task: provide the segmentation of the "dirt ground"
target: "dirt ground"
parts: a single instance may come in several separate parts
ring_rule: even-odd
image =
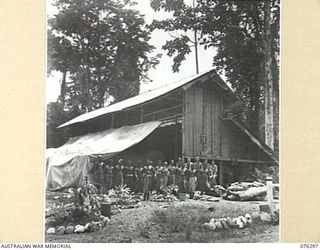
[[[50,235],[46,234],[45,242],[78,243],[162,243],[185,242],[194,242],[221,243],[225,242],[232,243],[240,242],[244,243],[253,242],[279,242],[279,226],[266,225],[261,223],[254,223],[249,227],[242,229],[231,229],[217,232],[210,231],[200,228],[193,228],[190,239],[186,241],[186,234],[182,231],[173,232],[151,220],[152,214],[155,210],[162,211],[172,206],[194,206],[194,213],[199,212],[197,208],[202,210],[211,208],[212,217],[218,218],[226,216],[234,217],[259,210],[259,202],[235,202],[222,200],[218,202],[209,202],[203,201],[187,200],[186,202],[178,201],[170,203],[162,202],[142,202],[142,207],[130,209],[125,209],[120,213],[113,215],[109,224],[103,230],[96,232],[79,234],[65,235]]]

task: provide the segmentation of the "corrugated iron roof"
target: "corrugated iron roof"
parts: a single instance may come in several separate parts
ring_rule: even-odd
[[[172,83],[161,86],[161,87],[150,90],[133,97],[102,108],[83,114],[63,124],[58,127],[59,128],[65,127],[77,123],[82,122],[104,115],[109,114],[129,108],[149,101],[164,95],[195,80],[204,76],[211,73],[216,76],[216,72],[213,70],[209,70],[198,74],[194,75]],[[233,93],[231,89],[224,82],[224,87],[220,86],[223,81],[219,76],[218,86],[228,91]]]

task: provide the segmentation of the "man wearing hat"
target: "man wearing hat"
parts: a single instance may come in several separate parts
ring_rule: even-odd
[[[153,174],[153,170],[152,161],[147,160],[147,164],[144,167],[143,174],[142,172],[143,183],[143,187],[144,199],[145,201],[149,200],[150,193],[151,189]]]
[[[175,186],[176,184],[176,167],[174,161],[175,160],[171,160],[169,166],[168,164],[169,178],[168,184],[172,186]]]
[[[124,169],[123,161],[124,163],[123,159],[121,159],[117,162],[119,163],[114,167],[114,186],[119,186],[123,185],[123,167]]]
[[[132,192],[135,191],[135,170],[131,160],[128,160],[128,163],[125,169],[125,184],[129,187]]]
[[[140,193],[142,192],[143,186],[143,167],[142,162],[143,161],[139,160],[137,166],[135,170],[136,182],[136,188],[135,192]]]
[[[104,169],[105,169],[104,174],[104,182],[105,192],[109,191],[112,187],[113,170],[113,161],[114,160],[110,159]]]

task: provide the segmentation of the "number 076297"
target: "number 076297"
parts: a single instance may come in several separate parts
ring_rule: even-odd
[[[300,244],[300,248],[309,249],[314,249],[318,248],[318,244],[316,243],[312,244]]]

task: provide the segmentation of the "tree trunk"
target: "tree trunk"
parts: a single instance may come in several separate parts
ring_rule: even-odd
[[[264,69],[265,74],[264,95],[264,105],[265,115],[264,113],[265,121],[265,142],[270,148],[274,149],[274,124],[273,115],[274,117],[273,87],[272,64],[271,65],[272,60],[271,51],[271,18],[270,1],[265,1],[264,21],[265,25],[264,40],[264,63],[265,71]]]
[[[86,93],[85,95],[87,99],[87,109],[88,111],[92,111],[93,105],[92,101],[92,97],[90,93],[90,71],[88,63],[85,67],[85,93]]]
[[[66,87],[66,80],[67,70],[64,70],[62,74],[63,74],[62,77],[61,87],[60,90],[60,98],[59,96],[60,101],[64,108],[65,103]]]
[[[258,128],[258,134],[259,138],[263,141],[265,141],[265,111],[264,98],[262,99],[264,100],[259,100],[259,104],[258,111],[259,112],[258,117],[258,123],[259,121]],[[264,69],[265,71],[264,62],[264,61],[262,61],[260,67],[260,72],[262,72],[259,77],[260,82],[264,84],[263,85],[264,87],[265,79]],[[264,94],[262,95],[264,96]]]
[[[279,153],[279,97],[280,99],[279,92],[279,72],[277,66],[277,62],[274,55],[274,51],[273,53],[272,62],[273,66],[273,78],[274,86],[273,84],[274,103],[274,149],[276,153]]]
[[[100,60],[98,61],[97,70],[98,86],[99,92],[98,94],[99,98],[97,102],[97,107],[100,108],[104,106],[105,87],[101,80],[101,62]],[[100,49],[101,43],[100,22],[100,7],[98,3],[97,14],[97,27],[98,51],[99,55],[101,52],[101,47]]]

